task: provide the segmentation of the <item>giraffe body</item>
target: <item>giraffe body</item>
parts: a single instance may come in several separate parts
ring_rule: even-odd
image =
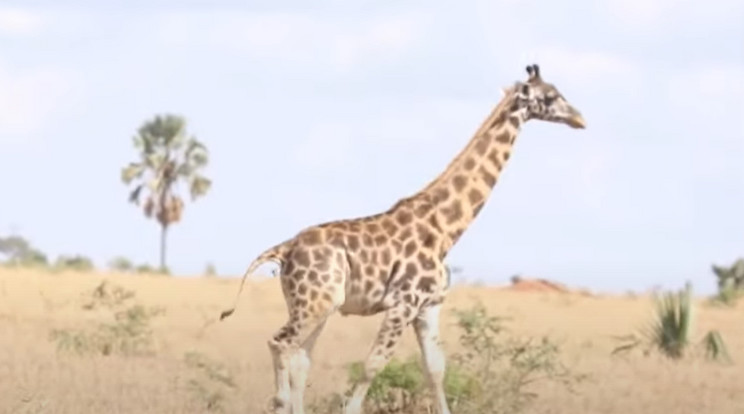
[[[537,65],[527,68],[530,78],[526,83],[519,82],[505,90],[505,96],[486,119],[467,145],[439,176],[418,193],[399,201],[387,211],[371,216],[330,222],[306,228],[294,237],[265,251],[251,264],[243,277],[238,295],[242,290],[245,277],[265,261],[274,260],[281,264],[281,284],[289,312],[289,320],[268,342],[274,362],[276,385],[273,409],[277,413],[303,413],[303,397],[313,347],[329,316],[335,313],[364,316],[385,312],[384,320],[366,360],[363,380],[356,384],[346,408],[346,414],[360,414],[364,398],[373,378],[390,360],[405,328],[412,324],[415,331],[439,413],[449,414],[443,387],[445,360],[439,337],[439,314],[449,288],[449,281],[444,262],[446,255],[481,210],[509,158],[521,125],[530,118],[565,123],[575,128],[584,128],[583,120],[552,85],[542,82]],[[221,318],[229,316],[236,306],[222,314]]]

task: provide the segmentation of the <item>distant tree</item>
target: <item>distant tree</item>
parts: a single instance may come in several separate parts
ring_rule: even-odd
[[[85,272],[93,270],[95,267],[91,259],[81,255],[73,255],[69,256],[65,255],[60,255],[56,260],[53,267],[57,270],[72,270],[76,271]]]
[[[123,272],[127,272],[131,271],[134,267],[133,263],[127,258],[122,256],[118,256],[111,259],[108,264],[109,268],[116,271]]]
[[[42,252],[32,246],[25,238],[18,236],[9,236],[7,237],[0,237],[0,256],[5,256],[5,263],[15,266],[46,266],[48,262],[47,256]]]
[[[722,266],[712,265],[712,269],[717,278],[719,292],[727,289],[744,290],[744,259],[737,259],[730,267]]]
[[[155,218],[161,227],[160,244],[160,269],[166,269],[166,249],[167,231],[171,225],[181,220],[184,206],[183,200],[178,193],[179,184],[184,183],[187,187],[193,201],[207,193],[211,186],[211,180],[201,175],[199,171],[208,164],[208,153],[206,147],[193,136],[187,136],[185,119],[175,115],[164,115],[145,122],[133,138],[134,146],[139,153],[139,161],[130,163],[121,170],[121,178],[125,185],[135,184],[129,195],[129,201],[139,205],[143,190],[147,192],[143,206],[144,215],[148,218]]]
[[[215,266],[212,262],[208,262],[205,267],[204,274],[208,277],[213,277],[217,275],[217,271]]]

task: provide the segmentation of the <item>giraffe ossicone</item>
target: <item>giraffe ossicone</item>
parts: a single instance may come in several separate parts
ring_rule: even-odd
[[[391,359],[405,327],[413,326],[425,364],[426,373],[434,394],[436,408],[440,414],[450,414],[443,388],[445,358],[439,336],[439,314],[449,288],[448,273],[444,264],[444,258],[482,209],[511,155],[514,144],[522,125],[532,119],[565,124],[573,128],[585,128],[585,122],[580,114],[553,85],[542,81],[539,67],[535,64],[527,67],[528,79],[503,90],[504,95],[462,150],[437,177],[417,193],[400,200],[385,212],[370,216],[329,222],[306,228],[290,239],[270,248],[255,259],[244,274],[232,308],[223,312],[220,319],[230,316],[235,310],[247,276],[265,261],[277,261],[280,265],[280,281],[289,311],[288,321],[268,342],[273,361],[276,383],[273,412],[285,414],[304,413],[303,400],[313,347],[329,316],[336,312],[345,315],[369,315],[385,312],[384,320],[365,362],[363,378],[355,385],[346,408],[345,414],[361,414],[364,398],[373,378]]]

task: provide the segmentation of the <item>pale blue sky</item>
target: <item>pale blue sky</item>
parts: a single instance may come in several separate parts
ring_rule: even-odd
[[[130,138],[142,122],[158,113],[174,112],[188,117],[190,130],[210,147],[212,164],[205,172],[215,181],[210,196],[186,207],[184,221],[171,230],[169,263],[174,272],[195,274],[211,260],[221,273],[239,275],[259,252],[315,223],[380,212],[424,185],[449,163],[500,97],[499,88],[523,77],[526,63],[539,62],[544,76],[584,113],[589,128],[580,132],[563,126],[530,122],[523,130],[514,154],[489,202],[449,256],[449,263],[464,267],[467,278],[504,283],[515,272],[601,290],[643,289],[655,285],[678,288],[689,278],[701,292],[714,289],[710,263],[728,264],[744,253],[744,4],[739,0],[468,1],[315,1],[311,7],[305,1],[170,1],[73,2],[57,1],[4,1],[0,7],[0,175],[3,189],[0,204],[0,234],[15,230],[52,255],[85,253],[103,266],[110,257],[123,254],[137,261],[157,262],[157,226],[126,201],[127,191],[118,178],[120,167],[135,157]]]

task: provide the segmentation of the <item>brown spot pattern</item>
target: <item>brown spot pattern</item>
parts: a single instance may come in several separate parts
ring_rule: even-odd
[[[435,203],[443,201],[448,199],[450,195],[448,189],[443,187],[440,187],[434,191],[434,201]]]
[[[433,288],[436,284],[436,279],[433,277],[429,276],[425,276],[420,278],[417,285],[417,289],[424,292],[429,293],[433,292]]]
[[[465,170],[470,171],[474,169],[476,165],[476,161],[471,157],[467,157],[464,163],[464,166]]]
[[[506,144],[511,143],[511,136],[508,132],[504,131],[501,131],[496,137],[496,141],[502,143]]]
[[[414,213],[418,218],[422,218],[426,216],[431,210],[432,209],[432,205],[427,202],[428,203],[422,203],[415,207]]]
[[[394,236],[398,229],[396,225],[394,224],[392,220],[388,219],[386,219],[382,221],[382,226],[385,231],[390,237]]]
[[[406,245],[404,249],[404,253],[406,257],[408,257],[412,256],[415,252],[417,248],[416,242],[412,240],[406,244]]]
[[[461,175],[457,175],[453,177],[453,184],[455,191],[459,192],[463,190],[463,189],[467,184],[468,180],[466,176]]]
[[[469,201],[472,205],[476,205],[480,203],[480,202],[484,200],[484,197],[482,193],[478,190],[474,188],[469,191],[468,196]]]
[[[494,186],[496,182],[496,177],[490,172],[485,168],[482,165],[479,171],[481,172],[481,177],[486,184],[490,187]]]
[[[489,146],[490,137],[487,133],[477,138],[474,148],[476,153],[480,155],[483,155],[487,150]]]
[[[293,258],[292,258],[296,263],[296,264],[301,266],[306,267],[310,265],[310,257],[309,253],[305,250],[303,249],[299,249],[294,251]]]
[[[404,210],[399,210],[396,216],[397,223],[401,225],[406,225],[410,223],[413,219],[413,215],[410,211]]]
[[[351,251],[355,251],[359,249],[360,245],[359,239],[358,236],[354,235],[348,235],[347,240],[348,246]]]
[[[502,169],[501,162],[498,156],[499,154],[498,150],[494,149],[488,155],[488,159],[496,166],[499,171]]]
[[[444,213],[447,223],[451,224],[457,221],[462,218],[463,214],[462,206],[460,200],[455,199],[448,207],[443,208],[442,211]]]

